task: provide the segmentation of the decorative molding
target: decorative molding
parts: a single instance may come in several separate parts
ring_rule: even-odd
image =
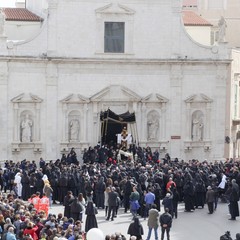
[[[79,94],[71,94],[69,95],[63,99],[59,101],[66,104],[75,103],[80,103],[84,104],[85,103],[89,103],[89,99]]]
[[[110,86],[105,88],[100,91],[92,96],[90,99],[90,101],[95,102],[104,101],[108,101],[112,102],[117,101],[123,102],[121,101],[128,101],[137,102],[141,101],[142,98],[137,94],[131,90],[125,87],[117,85],[112,85]],[[116,95],[115,93],[118,93],[116,97]],[[112,95],[112,97],[108,97]],[[117,96],[119,98],[116,98]]]
[[[204,94],[200,93],[199,95],[197,94],[192,95],[185,99],[184,101],[187,103],[209,103],[213,102],[213,100]]]
[[[135,14],[135,11],[121,4],[115,3],[111,3],[107,5],[106,5],[103,7],[97,9],[94,11],[98,14],[128,14],[132,15],[130,14]]]
[[[42,98],[38,97],[38,96],[31,93],[28,94],[30,95],[28,95],[24,93],[20,94],[17,96],[11,99],[11,102],[16,103],[40,103],[44,100]]]
[[[148,102],[155,103],[166,103],[170,100],[166,98],[159,94],[150,94],[146,96],[147,97],[142,98],[141,102],[144,103],[150,103]]]

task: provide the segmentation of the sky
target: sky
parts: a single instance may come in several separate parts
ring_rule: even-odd
[[[0,7],[15,7],[15,0],[0,0]]]

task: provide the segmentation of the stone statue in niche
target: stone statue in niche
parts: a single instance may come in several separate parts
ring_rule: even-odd
[[[26,114],[24,117],[23,121],[21,123],[21,142],[27,143],[32,142],[32,131],[33,121],[30,119],[29,114]]]
[[[3,36],[4,34],[4,29],[5,17],[3,12],[4,11],[0,9],[0,36]]]
[[[79,131],[80,127],[79,122],[77,119],[73,119],[70,121],[69,128],[70,133],[69,131],[70,139],[70,141],[78,141],[79,139]]]
[[[192,126],[192,140],[195,141],[202,141],[203,139],[203,131],[204,125],[203,120],[201,116],[195,115],[194,117],[193,115]]]
[[[151,113],[148,118],[147,124],[148,126],[148,140],[157,140],[157,135],[159,127],[159,119],[157,114]]]
[[[227,25],[227,24],[225,19],[222,15],[218,23],[219,31],[218,38],[218,42],[225,42],[226,31]]]

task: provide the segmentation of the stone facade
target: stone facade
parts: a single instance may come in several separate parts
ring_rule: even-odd
[[[41,33],[31,41],[6,43],[6,37],[0,37],[0,49],[2,53],[0,60],[0,111],[1,115],[0,122],[1,131],[0,138],[0,159],[20,160],[26,158],[30,160],[39,158],[56,159],[63,153],[68,152],[71,147],[75,147],[78,154],[85,148],[95,145],[101,140],[101,131],[100,112],[109,108],[118,114],[128,111],[136,113],[136,123],[133,127],[129,125],[128,130],[135,138],[140,145],[159,149],[162,157],[168,151],[171,156],[186,159],[192,158],[218,160],[225,157],[225,136],[227,97],[226,89],[230,64],[230,58],[225,44],[211,47],[200,46],[189,39],[182,22],[180,0],[147,0],[136,3],[132,0],[107,3],[94,0],[63,0],[59,1],[49,0],[48,15],[43,24]],[[105,22],[125,22],[124,53],[104,53],[104,26]],[[23,122],[27,118],[30,123],[28,140],[23,140]]]

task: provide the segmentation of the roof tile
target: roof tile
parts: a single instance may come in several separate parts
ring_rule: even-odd
[[[5,20],[10,21],[43,21],[43,19],[35,14],[24,8],[3,8],[3,11],[5,15]]]
[[[212,26],[212,24],[200,16],[195,13],[196,12],[190,11],[182,11],[183,21],[185,26]]]
[[[199,5],[198,4],[197,0],[183,0],[182,6],[187,7],[191,7]]]

